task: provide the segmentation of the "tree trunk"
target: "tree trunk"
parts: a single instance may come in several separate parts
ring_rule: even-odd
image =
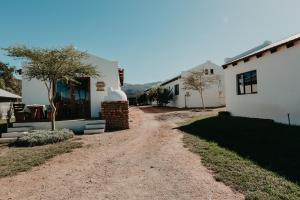
[[[56,81],[54,80],[50,82],[50,86],[46,88],[49,90],[48,91],[48,95],[49,101],[51,108],[51,129],[54,130],[56,129],[55,123],[56,113],[56,109],[54,101],[56,92],[56,83],[55,85]]]
[[[52,111],[51,115],[52,113],[51,120],[51,129],[54,130],[56,129],[55,121],[56,115],[56,108],[54,103],[54,99],[52,99],[51,105]]]
[[[202,106],[203,112],[205,109],[205,107],[203,95],[203,91],[201,90],[200,89],[200,94],[202,102]]]

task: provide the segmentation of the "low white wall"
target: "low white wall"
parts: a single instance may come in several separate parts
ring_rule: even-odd
[[[65,128],[68,129],[72,130],[77,133],[82,133],[85,127],[85,125],[97,122],[97,123],[102,122],[104,123],[104,120],[90,120],[79,119],[75,120],[70,120],[56,121],[56,128],[59,129]],[[26,126],[33,127],[33,129],[37,130],[42,129],[51,129],[51,122],[23,122],[21,123],[13,123],[13,127],[22,127]]]
[[[227,106],[227,110],[236,116],[240,116],[272,119],[278,122],[284,123],[288,123],[288,119],[287,114],[290,113],[291,124],[295,124],[300,125],[300,81],[299,77],[300,71],[300,42],[297,42],[294,47],[289,48],[283,47],[276,52],[272,54],[268,52],[260,58],[251,58],[247,63],[240,62],[235,66],[229,66],[225,71],[226,102]],[[237,90],[236,75],[245,72],[257,69],[257,94],[237,95]]]

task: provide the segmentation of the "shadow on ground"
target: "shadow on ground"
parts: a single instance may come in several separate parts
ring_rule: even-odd
[[[181,111],[185,109],[176,108],[172,107],[168,107],[152,106],[140,106],[139,108],[145,113],[167,113],[177,111]]]
[[[300,127],[280,124],[269,120],[235,117],[223,117],[217,116],[196,121],[190,124],[178,128],[183,131],[197,136],[208,141],[212,141],[218,144],[219,146],[224,147],[235,152],[243,157],[253,161],[264,168],[275,172],[294,182],[300,182]]]

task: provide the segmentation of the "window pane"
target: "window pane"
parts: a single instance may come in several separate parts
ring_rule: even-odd
[[[253,93],[257,93],[257,84],[253,84],[252,87],[252,91]]]
[[[179,95],[179,84],[176,84],[174,87],[174,91],[175,95]]]
[[[214,74],[214,69],[210,69],[210,74]]]
[[[205,75],[208,75],[208,69],[205,69]]]
[[[251,85],[246,85],[245,88],[245,93],[247,94],[251,94]]]
[[[251,84],[252,76],[251,78],[252,74],[251,72],[247,72],[245,73],[244,74],[244,84],[247,85],[251,85]]]
[[[238,94],[244,94],[244,87],[243,74],[239,74],[238,76],[237,74],[237,86]]]

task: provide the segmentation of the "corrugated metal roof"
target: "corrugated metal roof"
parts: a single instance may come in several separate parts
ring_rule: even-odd
[[[18,95],[14,94],[2,89],[0,89],[0,98],[8,98],[17,99],[21,99],[22,97]]]
[[[269,50],[286,44],[290,42],[295,41],[300,39],[300,33],[297,34],[279,41],[274,43],[272,43],[266,46],[264,46],[265,42],[264,44],[247,51],[239,55],[234,57],[234,58],[228,60],[223,66],[223,68],[226,68],[228,65],[250,57],[264,52]]]

